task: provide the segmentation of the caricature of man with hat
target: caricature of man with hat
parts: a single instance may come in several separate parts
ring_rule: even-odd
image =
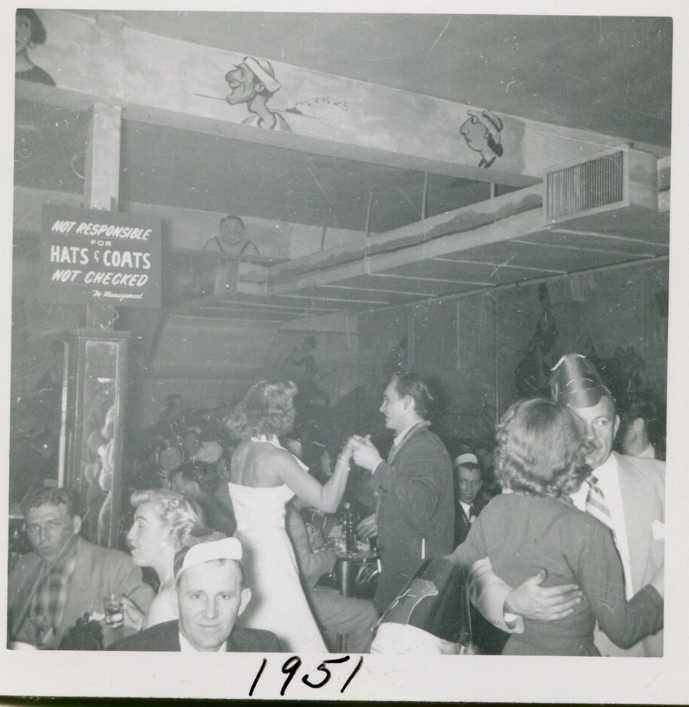
[[[248,56],[225,75],[225,79],[230,88],[230,92],[226,97],[226,101],[231,105],[246,103],[248,109],[252,115],[243,120],[243,124],[274,130],[291,132],[286,120],[282,115],[269,109],[267,105],[268,100],[281,88],[280,82],[276,79],[272,65],[268,61]]]
[[[563,356],[551,371],[550,386],[554,401],[565,405],[581,418],[595,447],[586,459],[593,471],[579,489],[571,494],[571,499],[576,507],[595,516],[610,528],[623,565],[627,600],[647,584],[664,562],[665,463],[652,459],[623,456],[613,451],[613,442],[619,423],[614,398],[595,367],[584,355],[573,353]],[[578,601],[572,589],[558,598],[558,587],[540,587],[546,578],[544,571],[513,589],[499,580],[482,560],[482,566],[470,580],[474,585],[473,597],[482,613],[495,624],[508,631],[519,631],[522,619],[517,617],[509,627],[505,622],[504,612],[542,621],[562,618],[570,613]],[[663,631],[659,632],[640,641],[629,649],[620,649],[596,628],[595,643],[603,656],[632,657],[659,657],[663,655]],[[592,509],[592,495],[597,495],[597,507],[604,505],[605,520]],[[479,600],[482,590],[486,596]]]

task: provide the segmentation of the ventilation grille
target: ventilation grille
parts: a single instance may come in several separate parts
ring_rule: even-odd
[[[624,197],[624,172],[623,153],[619,151],[612,154],[597,158],[547,174],[547,197],[548,219],[555,219],[623,201]]]

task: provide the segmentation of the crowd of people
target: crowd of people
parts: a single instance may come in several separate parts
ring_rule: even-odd
[[[664,463],[649,457],[657,450],[647,435],[653,418],[645,407],[624,406],[622,445],[632,444],[636,457],[612,451],[620,423],[613,395],[593,364],[584,356],[568,353],[550,372],[550,398],[521,399],[508,408],[497,427],[492,471],[485,468],[476,449],[460,448],[453,458],[428,421],[434,398],[426,381],[417,374],[396,369],[384,391],[380,412],[393,441],[385,455],[368,434],[351,434],[337,453],[313,470],[303,462],[303,446],[295,437],[297,386],[289,381],[259,381],[222,420],[222,434],[215,422],[182,414],[181,400],[172,398],[155,434],[156,474],[138,478],[158,481],[131,493],[131,526],[126,536],[127,552],[98,546],[80,535],[84,515],[72,490],[48,487],[32,491],[21,502],[30,550],[12,562],[8,593],[10,646],[50,649],[107,648],[112,650],[463,653],[542,655],[661,655],[664,605]],[[320,513],[336,517],[345,499],[358,503],[360,540],[371,540],[376,564],[373,599],[345,595],[327,583],[339,559],[334,545],[312,518]],[[116,595],[124,629],[108,632],[107,598]]]

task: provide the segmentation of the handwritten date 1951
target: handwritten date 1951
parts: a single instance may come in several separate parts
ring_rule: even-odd
[[[315,673],[322,673],[322,675],[314,675],[313,678],[307,673],[302,676],[302,682],[310,688],[317,689],[324,687],[329,681],[331,677],[331,672],[326,666],[329,664],[342,664],[350,661],[350,656],[330,659],[322,661],[316,669]],[[287,676],[280,691],[280,695],[284,696],[286,690],[292,680],[296,675],[302,664],[301,658],[295,655],[287,659],[281,667],[281,672]],[[344,683],[339,693],[344,693],[344,692],[363,665],[363,656],[361,656],[356,666]],[[254,691],[266,667],[268,660],[264,658],[249,692],[249,696],[253,696]]]

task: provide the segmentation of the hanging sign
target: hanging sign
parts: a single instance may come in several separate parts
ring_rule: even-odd
[[[44,204],[42,213],[41,274],[40,290],[43,300],[53,303],[89,304],[98,301],[119,306],[157,308],[161,307],[161,225],[159,220],[137,215]]]

